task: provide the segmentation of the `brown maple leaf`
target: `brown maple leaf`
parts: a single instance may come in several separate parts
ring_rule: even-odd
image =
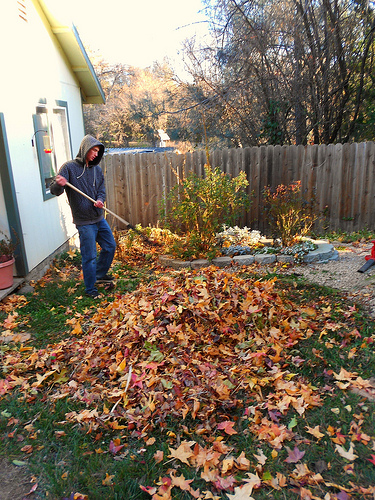
[[[190,465],[189,458],[193,457],[194,454],[191,448],[192,445],[195,444],[195,441],[183,441],[177,449],[172,449],[174,448],[169,447],[170,453],[169,458],[175,458],[188,465]]]
[[[172,475],[171,473],[172,485],[177,487],[184,491],[190,491],[191,487],[190,485],[193,481],[193,479],[187,480],[182,473],[179,477]]]
[[[305,427],[306,431],[318,439],[318,442],[323,436],[324,438],[324,434],[320,432],[319,427],[319,425],[318,425],[313,428],[312,428],[308,426]]]

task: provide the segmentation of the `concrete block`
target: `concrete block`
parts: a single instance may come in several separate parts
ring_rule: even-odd
[[[229,266],[232,264],[232,260],[230,257],[222,256],[223,257],[218,257],[213,259],[212,262],[212,264],[220,268],[227,267],[225,266]]]
[[[255,257],[255,262],[256,262],[262,265],[266,264],[270,264],[276,262],[276,255],[274,254],[256,254]]]
[[[233,257],[233,264],[238,266],[251,265],[254,263],[255,259],[253,255],[239,255]]]
[[[29,284],[24,284],[19,290],[18,288],[17,294],[22,295],[28,294],[30,293],[34,293],[35,289],[34,287]]]
[[[339,259],[339,252],[336,250],[335,249],[331,258],[329,259],[333,261],[338,261]]]
[[[303,256],[303,262],[306,263],[311,263],[320,262],[320,255],[317,251],[313,251]]]
[[[310,252],[303,257],[303,263],[311,263],[320,262],[328,260],[332,257],[334,253],[334,249],[333,245],[325,242],[319,243],[317,249]]]
[[[282,263],[294,263],[294,257],[293,255],[281,254],[277,254],[276,258],[277,262]]]
[[[338,261],[339,259],[339,254],[337,250],[333,250],[333,251],[327,254],[321,254],[321,258],[320,263],[327,263],[330,261]]]
[[[191,261],[191,268],[194,269],[198,269],[204,267],[209,267],[211,264],[212,263],[208,260],[204,259],[199,259]]]
[[[173,257],[166,255],[162,255],[158,257],[158,261],[160,265],[167,267],[171,266],[174,259]]]
[[[185,261],[178,259],[173,259],[170,263],[169,265],[173,268],[175,269],[190,268],[191,266],[191,261]]]

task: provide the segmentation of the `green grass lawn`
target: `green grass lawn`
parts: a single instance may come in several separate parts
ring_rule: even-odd
[[[0,312],[1,336],[7,339],[0,344],[2,367],[0,382],[0,454],[29,472],[37,487],[33,498],[64,499],[252,499],[320,499],[324,500],[373,499],[375,490],[375,402],[358,392],[375,373],[375,322],[336,291],[306,283],[299,277],[275,275],[260,278],[251,272],[234,275],[214,268],[192,272],[159,269],[150,258],[136,265],[117,262],[112,269],[118,281],[114,290],[103,292],[103,299],[98,302],[84,296],[78,257],[63,255],[35,287],[35,294],[6,303]]]

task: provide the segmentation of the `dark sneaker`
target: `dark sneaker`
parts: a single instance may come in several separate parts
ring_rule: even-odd
[[[96,282],[99,283],[108,283],[113,282],[113,276],[109,274],[106,274],[106,275],[100,278],[97,278]]]
[[[101,297],[101,295],[98,291],[95,291],[91,292],[86,292],[85,295],[94,299],[97,299]]]

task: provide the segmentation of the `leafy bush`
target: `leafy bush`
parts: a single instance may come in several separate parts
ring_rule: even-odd
[[[261,239],[261,235],[260,231],[256,230],[252,230],[246,227],[240,228],[237,226],[233,227],[229,227],[224,224],[222,232],[216,234],[216,239],[220,246],[225,247],[232,245],[247,245],[253,247],[259,245]]]
[[[221,254],[226,256],[245,255],[253,254],[257,249],[265,247],[261,241],[262,237],[260,231],[256,230],[252,230],[247,227],[240,228],[239,226],[232,227],[224,225],[222,231],[216,234],[216,240],[221,248]]]
[[[171,249],[173,254],[186,258],[198,258],[212,252],[216,243],[216,235],[221,229],[224,224],[233,225],[244,210],[248,209],[250,201],[245,189],[248,184],[245,173],[241,172],[237,177],[233,178],[222,172],[218,167],[214,169],[206,163],[205,167],[205,175],[201,177],[197,176],[194,172],[190,172],[187,177],[174,187],[163,201],[160,212],[162,225],[179,235],[184,236]]]
[[[294,262],[298,263],[303,262],[304,255],[308,254],[308,253],[317,249],[319,247],[315,243],[310,240],[306,240],[288,247],[284,247],[280,249],[280,253],[286,255],[290,255],[294,257]]]
[[[273,237],[280,238],[284,247],[292,246],[299,241],[310,232],[313,225],[317,218],[313,211],[313,206],[312,202],[309,203],[303,200],[301,194],[301,181],[296,181],[287,186],[283,185],[279,185],[273,193],[269,187],[264,188],[264,198],[267,206],[268,217]]]
[[[239,245],[231,245],[228,247],[224,247],[222,250],[222,255],[227,256],[244,255],[248,255],[252,254],[254,250],[252,247]]]
[[[0,235],[2,235],[2,238],[0,240],[0,262],[2,263],[10,260],[13,258],[14,252],[17,246],[17,243],[14,243],[6,234],[1,231],[0,230]]]

